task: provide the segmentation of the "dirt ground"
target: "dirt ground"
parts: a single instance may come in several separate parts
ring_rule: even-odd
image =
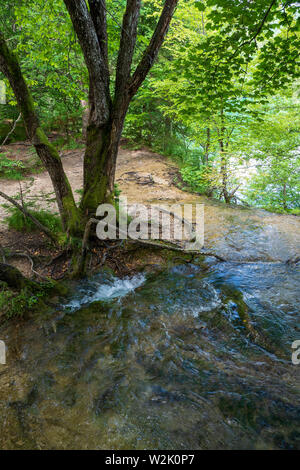
[[[162,201],[176,201],[180,202],[191,199],[191,194],[185,192],[176,187],[173,180],[179,173],[177,167],[164,157],[144,149],[135,151],[120,148],[118,158],[116,180],[122,192],[122,195],[126,195],[130,203],[145,203],[153,200]],[[54,194],[50,178],[47,172],[43,172],[28,177],[21,181],[22,192],[28,200],[34,199],[40,208],[50,208],[57,211],[57,205],[52,202]],[[83,165],[83,150],[68,150],[61,153],[64,168],[74,192],[76,200],[80,200],[80,196],[76,191],[82,189]],[[28,147],[19,145],[3,147],[4,152],[9,152],[9,157],[25,161],[29,160]],[[19,182],[1,179],[0,185],[4,192],[10,196],[20,192]],[[6,213],[4,209],[0,206],[0,222],[3,226]]]

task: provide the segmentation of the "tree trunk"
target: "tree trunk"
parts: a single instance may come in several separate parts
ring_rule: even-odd
[[[0,32],[0,68],[9,81],[19,106],[25,125],[27,136],[34,146],[38,155],[45,166],[50,176],[54,189],[61,217],[63,228],[70,233],[76,233],[79,229],[79,212],[76,206],[70,184],[64,171],[60,157],[55,147],[50,143],[41,126],[35,110],[33,100],[24,78],[16,56],[10,51],[2,34]]]
[[[165,119],[165,129],[163,143],[164,151],[166,151],[167,147],[167,146],[170,142],[172,138],[173,129],[172,128],[172,121],[170,117],[166,116]]]
[[[222,192],[224,199],[227,204],[229,204],[231,199],[229,193],[227,189],[228,183],[227,163],[226,158],[224,155],[222,155],[221,160],[221,167],[222,187]]]
[[[81,105],[82,109],[82,135],[84,139],[85,141],[87,137],[87,133],[88,119],[89,115],[88,102],[85,100],[80,100]]]
[[[287,210],[288,209],[287,204],[287,190],[286,183],[284,183],[283,186],[282,194],[283,196],[283,206],[284,210]]]
[[[86,149],[84,159],[84,188],[83,197],[81,203],[81,208],[85,218],[88,218],[95,214],[98,205],[106,202],[113,203],[114,199],[114,186],[116,165],[117,155],[125,117],[127,109],[127,106],[116,119],[111,118],[104,126],[98,127],[94,124],[90,124],[87,129],[87,138]]]
[[[205,165],[208,165],[209,161],[209,157],[210,143],[210,128],[208,127],[206,131],[206,143],[205,147],[204,162]]]
[[[227,204],[229,204],[231,199],[230,195],[228,191],[228,177],[227,158],[225,150],[224,138],[225,136],[226,128],[224,124],[224,111],[222,107],[220,115],[222,126],[219,133],[219,142],[221,157],[221,170],[222,188],[222,192],[224,199]],[[229,145],[226,145],[226,150],[228,146]]]

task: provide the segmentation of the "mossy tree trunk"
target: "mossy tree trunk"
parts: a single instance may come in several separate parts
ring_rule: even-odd
[[[108,202],[113,202],[113,197],[115,176],[116,164],[118,149],[123,127],[125,112],[116,120],[110,120],[102,127],[98,128],[93,125],[87,127],[87,141],[84,162],[84,191],[81,206],[82,211],[86,216],[90,216],[95,213],[99,203]]]
[[[123,19],[116,72],[114,96],[110,95],[110,74],[108,62],[108,53],[106,15],[107,11],[105,0],[64,0],[84,55],[89,74],[90,89],[89,94],[89,120],[87,128],[87,142],[84,160],[84,189],[81,208],[85,218],[92,216],[95,212],[98,205],[104,202],[112,202],[113,196],[117,153],[124,122],[129,104],[143,82],[152,66],[165,37],[178,0],[166,0],[151,40],[134,72],[130,73],[136,44],[137,30],[141,5],[141,0],[127,0],[126,8]]]
[[[0,69],[8,79],[18,103],[25,125],[27,136],[34,146],[38,155],[46,168],[49,174],[54,188],[63,226],[66,231],[71,234],[77,233],[80,228],[79,224],[80,222],[79,211],[76,206],[70,184],[64,171],[60,157],[55,147],[50,143],[41,126],[35,110],[33,100],[24,78],[17,58],[13,52],[9,49],[2,34],[0,32]]]

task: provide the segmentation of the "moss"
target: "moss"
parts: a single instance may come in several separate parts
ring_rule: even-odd
[[[65,222],[66,228],[68,233],[73,236],[83,234],[84,230],[84,224],[83,224],[80,210],[77,207],[70,187],[70,193],[62,198],[63,209],[65,213]],[[67,182],[68,186],[70,184]]]
[[[109,177],[107,173],[106,162],[107,164],[108,157],[113,158],[113,156],[110,152],[110,148],[111,130],[109,122],[106,129],[100,129],[95,126],[91,126],[88,128],[87,139],[87,145],[85,155],[85,164],[90,169],[85,185],[83,197],[81,202],[81,206],[84,212],[90,213],[94,213],[99,205],[102,203],[114,203],[115,196],[114,191],[110,192],[109,189]]]
[[[224,304],[228,306],[233,303],[236,307],[236,311],[239,317],[239,322],[237,319],[236,325],[245,329],[247,333],[255,342],[258,338],[260,336],[252,324],[249,313],[249,307],[245,302],[243,298],[243,294],[238,290],[228,285],[222,285],[221,289],[224,297]]]
[[[224,396],[220,398],[219,403],[219,408],[223,415],[227,418],[233,418],[237,419],[246,425],[254,426],[256,422],[257,412],[257,406],[254,400],[247,397],[241,396],[236,394],[236,396],[232,395],[230,396]]]
[[[50,143],[44,131],[41,127],[38,127],[35,132],[35,137],[37,138],[37,142],[34,142],[39,145],[39,144],[43,145],[49,149],[51,153],[52,157],[56,158],[54,159],[60,160],[60,158],[59,154],[56,149],[55,146]]]
[[[279,357],[286,359],[287,357],[285,351],[282,350],[280,344],[277,344],[267,336],[265,332],[256,324],[251,321],[250,312],[251,312],[248,306],[243,299],[243,294],[236,289],[230,286],[226,285],[222,285],[221,288],[224,298],[224,302],[225,306],[233,302],[236,306],[236,311],[239,317],[239,321],[237,322],[236,326],[244,328],[247,334],[251,339],[255,343],[264,348],[272,353],[274,353]]]
[[[114,203],[114,194],[108,195],[107,197],[108,180],[107,176],[103,175],[100,180],[97,172],[95,172],[95,176],[90,178],[87,184],[88,188],[85,192],[82,200],[81,205],[84,211],[88,211],[89,213],[96,212],[98,205],[105,202],[110,203]]]

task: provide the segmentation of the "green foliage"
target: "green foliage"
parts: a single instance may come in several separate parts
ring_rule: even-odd
[[[22,122],[18,122],[14,124],[16,120],[17,120],[19,111],[15,107],[7,105],[0,105],[0,140],[1,144],[5,140],[6,144],[13,142],[18,142],[23,141],[27,139],[26,132],[24,126]],[[14,129],[12,127],[15,125]]]
[[[27,288],[22,289],[19,293],[16,293],[6,287],[2,287],[0,291],[0,312],[4,314],[7,319],[14,317],[22,317],[27,311],[35,308],[44,294],[43,292],[39,292],[33,293]]]
[[[300,138],[300,120],[299,116],[300,102],[294,94],[290,96],[278,96],[265,107],[264,120],[259,125],[254,125],[248,129],[252,145],[251,152],[257,162],[256,172],[249,181],[249,186],[243,191],[248,202],[278,212],[288,212],[297,213],[300,206],[300,181],[299,176],[300,160],[299,156]]]
[[[116,202],[120,201],[119,200],[119,196],[120,196],[122,191],[121,190],[118,185],[119,184],[115,184],[114,187],[114,197]]]
[[[271,10],[264,0],[258,2],[213,0],[192,2],[188,0],[178,7],[177,14],[162,50],[160,58],[147,83],[148,89],[142,89],[136,100],[144,99],[151,110],[153,129],[149,144],[163,153],[174,155],[174,151],[162,151],[157,144],[161,141],[171,142],[179,137],[183,151],[181,160],[184,165],[182,172],[183,179],[197,192],[207,192],[230,201],[249,184],[246,166],[251,158],[260,158],[256,149],[263,147],[265,142],[273,140],[275,129],[268,129],[269,135],[256,132],[265,120],[268,103],[274,95],[276,100],[281,99],[278,92],[290,94],[291,84],[299,75],[296,57],[298,53],[299,37],[297,26],[299,22],[295,5],[289,2],[281,6],[274,4]],[[134,128],[143,126],[142,133],[148,128],[147,119],[149,112],[144,113],[140,105],[135,117],[129,116]],[[165,139],[164,122],[167,118],[174,127],[181,127],[182,133],[174,132],[171,138]],[[281,133],[280,139],[290,143],[290,149],[298,147],[288,128]],[[274,151],[274,162],[282,158],[276,151],[275,146],[268,151]],[[289,103],[289,118],[293,117],[292,98]],[[277,117],[277,110],[273,109],[273,117]],[[204,173],[201,164],[208,167]]]
[[[21,232],[30,232],[38,230],[38,227],[17,208],[15,207],[11,208],[11,207],[7,210],[11,213],[6,219],[7,222],[10,229],[14,229]],[[55,233],[62,231],[61,223],[59,217],[48,211],[44,210],[39,211],[30,209],[26,207],[31,214],[42,224],[48,228]]]
[[[12,160],[6,157],[5,154],[0,154],[0,177],[1,177],[14,180],[21,180],[23,176],[22,174],[22,170],[24,170],[25,166],[22,161],[16,160]]]
[[[40,116],[47,130],[53,130],[58,129],[69,136],[73,133],[78,134],[81,130],[81,114],[82,110],[80,100],[87,99],[88,81],[88,75],[79,44],[75,37],[71,21],[61,0],[55,0],[51,2],[44,2],[37,0],[30,0],[26,2],[13,2],[5,0],[1,3],[0,21],[2,31],[6,31],[10,40],[10,45],[18,55],[21,62],[21,66],[26,75],[26,79],[39,110]],[[16,104],[12,91],[7,82],[7,97],[10,108]],[[19,114],[15,110],[14,117]],[[5,114],[5,118],[11,117]]]
[[[40,311],[40,309],[46,307],[42,299],[48,298],[49,293],[63,292],[63,288],[60,288],[54,281],[51,280],[40,283],[36,289],[32,290],[27,287],[22,289],[18,292],[9,289],[6,283],[0,282],[0,312],[7,319],[24,317],[27,313],[31,313],[34,311]]]
[[[269,167],[259,171],[252,179],[249,188],[245,193],[248,202],[272,211],[281,213],[288,212],[298,214],[300,210],[300,184],[298,172],[299,170],[299,158],[297,164],[293,161],[276,163],[271,163]]]
[[[210,172],[207,167],[203,166],[199,168],[192,166],[186,166],[181,169],[181,175],[185,183],[187,183],[191,190],[200,194],[205,194],[209,191],[210,185]]]

